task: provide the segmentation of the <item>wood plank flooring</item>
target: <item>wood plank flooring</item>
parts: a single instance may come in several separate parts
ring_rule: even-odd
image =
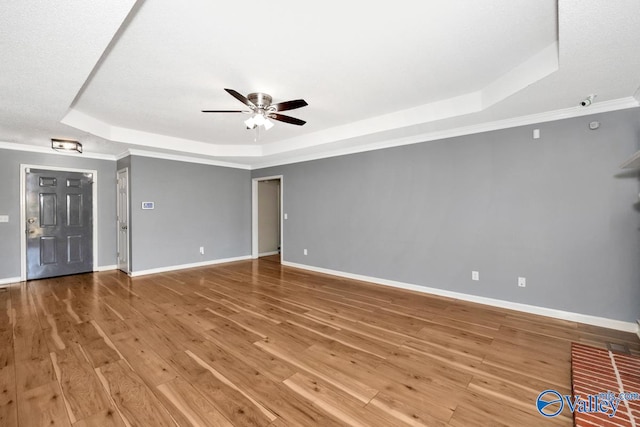
[[[540,391],[551,388],[570,393],[570,343],[574,341],[605,348],[607,341],[627,345],[633,353],[640,354],[640,343],[635,335],[323,275],[285,267],[267,258],[135,278],[113,271],[20,283],[0,291],[0,426],[340,426],[506,426],[573,425],[570,412],[553,419],[542,419],[535,409],[535,399]]]

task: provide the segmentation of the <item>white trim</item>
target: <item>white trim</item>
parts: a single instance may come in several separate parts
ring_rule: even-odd
[[[232,156],[249,157],[262,155],[262,146],[258,144],[247,145],[231,144],[212,144],[207,142],[160,134],[112,125],[88,114],[71,108],[62,119],[61,123],[92,134],[110,141],[165,150],[175,150],[178,146],[182,152],[220,157]]]
[[[258,195],[258,180],[254,178],[252,181],[252,226],[251,230],[252,246],[251,254],[253,259],[258,258],[259,247],[258,242],[258,230],[259,220]]]
[[[130,150],[128,149],[126,149],[126,150],[114,156],[116,161],[131,156]]]
[[[637,322],[638,326],[636,327],[638,328],[637,333],[638,338],[640,339],[640,319],[638,319]]]
[[[258,182],[270,180],[280,180],[280,214],[280,252],[284,257],[284,232],[283,234],[284,225],[283,221],[284,215],[283,211],[284,189],[284,180],[283,175],[275,175],[273,176],[261,177],[252,179],[252,229],[251,233],[252,239],[252,247],[251,258],[256,259],[260,256],[259,251],[258,239],[259,233],[258,218],[259,220],[258,203]]]
[[[58,151],[54,150],[49,147],[35,146],[31,145],[7,142],[0,141],[0,149],[4,149],[18,151],[41,153],[62,156],[80,158],[85,158],[115,161],[115,156],[111,154],[106,154],[86,152],[80,153]]]
[[[269,252],[259,253],[258,256],[259,257],[275,255],[279,254],[279,251],[271,251]]]
[[[120,183],[119,181],[121,173],[125,173],[126,175],[127,186],[126,190],[127,194],[126,201],[126,222],[127,228],[126,232],[127,242],[127,255],[126,264],[124,272],[128,273],[131,269],[131,236],[129,227],[131,222],[130,203],[131,196],[130,191],[130,173],[128,166],[117,171],[116,176],[117,177],[116,184],[116,222],[117,248],[118,254],[116,260],[116,268],[120,268],[120,253],[119,255],[121,234],[120,232],[121,222],[119,217],[120,207],[120,197],[119,193]]]
[[[1,287],[5,287],[11,284],[20,282],[22,278],[18,277],[13,277],[11,278],[0,279],[0,285]]]
[[[20,228],[21,272],[20,280],[26,280],[26,234],[24,229],[26,222],[26,206],[25,202],[26,196],[26,169],[39,169],[57,171],[88,173],[93,174],[92,195],[92,216],[93,228],[92,232],[93,238],[93,271],[97,271],[98,267],[98,211],[98,171],[91,169],[81,169],[64,167],[40,165],[20,164]]]
[[[107,265],[105,266],[100,266],[94,271],[101,272],[108,271],[117,270],[117,265]]]
[[[593,103],[590,107],[574,107],[512,118],[443,130],[399,138],[385,139],[379,142],[365,144],[358,146],[322,151],[312,154],[306,154],[282,158],[275,160],[262,162],[258,159],[251,166],[251,170],[302,162],[346,155],[432,141],[517,127],[579,117],[638,107],[640,102],[631,96],[614,100]],[[286,156],[287,151],[282,151],[274,154],[280,154]]]
[[[639,326],[634,323],[577,313],[513,302],[467,294],[440,289],[356,274],[285,261],[281,261],[282,265],[352,279],[370,282],[376,284],[441,296],[487,305],[555,318],[629,332],[640,334]]]
[[[239,169],[250,170],[251,166],[247,164],[228,162],[211,159],[194,157],[177,154],[173,154],[135,149],[129,149],[113,157],[117,160],[130,156],[135,156],[155,158],[176,161],[200,164],[234,168]]]
[[[58,152],[45,147],[0,141],[0,149],[5,149],[49,154],[81,158],[88,158],[115,161],[131,155],[218,166],[249,170],[254,170],[264,168],[376,150],[432,141],[547,122],[640,107],[640,88],[633,96],[594,103],[587,108],[578,106],[472,125],[425,133],[407,137],[393,138],[353,147],[321,150],[322,144],[310,144],[313,134],[276,142],[258,147],[262,154],[246,156],[247,163],[226,162],[208,158],[193,157],[200,155],[194,152],[192,156],[134,149],[129,149],[116,155],[112,154],[88,153],[78,154]],[[304,148],[313,148],[321,151],[313,154],[300,155],[290,154]],[[340,143],[345,138],[336,137],[326,142],[331,144]],[[370,139],[376,137],[376,132],[362,135]],[[272,156],[279,156],[277,160],[268,160]]]
[[[170,266],[144,270],[129,273],[129,276],[136,277],[146,275],[166,272],[179,270],[213,265],[238,261],[247,260],[251,259],[251,255],[244,255],[246,256],[233,257],[231,258],[219,259],[201,262],[186,264]]]

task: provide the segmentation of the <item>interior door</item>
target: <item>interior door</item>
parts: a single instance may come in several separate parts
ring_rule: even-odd
[[[27,243],[26,266],[27,280],[89,272],[93,270],[93,175],[87,173],[31,169],[26,171],[26,223]]]
[[[128,273],[129,271],[129,200],[128,169],[125,169],[118,171],[117,178],[117,214],[118,246],[118,269]]]
[[[258,182],[258,225],[257,229],[258,235],[258,246],[259,256],[267,256],[274,255],[279,253],[281,244],[280,239],[280,179],[272,179]]]

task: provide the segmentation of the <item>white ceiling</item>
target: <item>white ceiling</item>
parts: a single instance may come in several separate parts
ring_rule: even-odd
[[[228,162],[251,167],[439,138],[447,136],[638,105],[636,92],[640,84],[640,2],[636,0],[493,0],[489,1],[455,0],[377,2],[327,0],[308,4],[289,0],[275,1],[212,2],[208,0],[174,1],[45,2],[27,0],[5,4],[0,19],[0,140],[4,146],[47,149],[51,137],[77,138],[84,144],[86,155],[117,155],[128,149]],[[243,109],[243,105],[222,89],[230,87],[244,94],[257,91],[272,94],[275,103],[303,97],[310,106],[284,113],[308,121],[303,128],[279,122],[255,141],[253,132],[244,129],[242,114],[203,114],[200,109]],[[596,103],[588,109],[576,106],[589,93],[597,93]]]

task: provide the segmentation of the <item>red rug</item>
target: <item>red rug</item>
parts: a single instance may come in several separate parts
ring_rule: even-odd
[[[572,387],[574,396],[580,396],[580,400],[584,401],[580,407],[589,409],[585,411],[574,411],[574,424],[578,427],[593,427],[597,426],[614,427],[640,427],[640,381],[640,357],[617,353],[606,350],[580,344],[572,343]],[[615,415],[610,417],[614,412],[612,407],[607,413],[590,410],[599,401],[592,396],[601,396],[602,392],[608,394],[608,396],[625,397],[625,399],[619,399]],[[620,392],[624,392],[625,396],[620,396]],[[607,408],[606,403],[603,408]]]

